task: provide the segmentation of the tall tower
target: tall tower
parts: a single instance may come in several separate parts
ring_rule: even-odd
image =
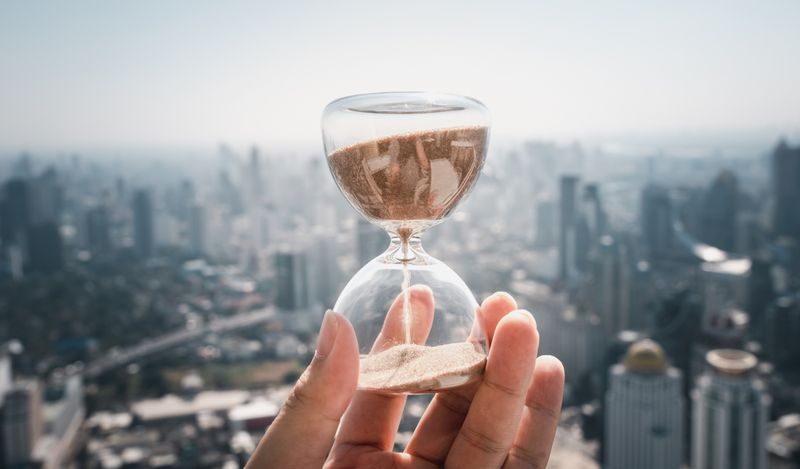
[[[738,208],[738,179],[730,170],[723,170],[716,178],[706,193],[701,215],[702,223],[700,237],[702,241],[726,251],[733,251],[736,247],[736,231]]]
[[[276,289],[277,289],[276,300],[276,306],[280,309],[286,311],[292,311],[303,310],[309,306],[308,283],[306,257],[304,252],[293,250],[284,250],[275,254]]]
[[[671,201],[667,192],[664,188],[650,184],[643,190],[641,198],[641,212],[640,216],[642,236],[647,247],[650,259],[661,257],[671,249],[674,235],[673,230],[672,210]]]
[[[86,214],[86,239],[89,249],[95,254],[108,252],[111,248],[111,236],[110,227],[111,223],[107,207],[100,205],[88,210]]]
[[[752,374],[758,359],[748,352],[732,349],[716,349],[707,353],[706,358],[709,368],[698,380],[696,388],[692,391],[692,469],[766,469],[766,428],[770,401],[762,383]]]
[[[134,244],[137,255],[143,258],[153,257],[154,252],[154,217],[152,203],[150,195],[146,190],[139,190],[134,193],[132,205],[134,234]]]
[[[189,209],[189,243],[190,251],[196,255],[204,255],[207,251],[207,227],[205,207],[197,203],[193,203]]]
[[[622,363],[612,366],[609,371],[610,386],[606,395],[605,464],[606,469],[646,468],[651,469],[680,469],[683,455],[683,416],[684,400],[681,392],[682,378],[680,371],[668,365],[664,352],[658,344],[646,339],[631,345]]]
[[[28,380],[15,383],[12,389],[6,394],[2,422],[2,432],[4,452],[4,467],[26,467],[31,461],[34,449],[43,432],[42,397],[39,382],[34,380]]]
[[[389,241],[387,234],[381,229],[359,216],[357,223],[357,251],[359,264],[359,268],[367,263],[387,249]]]
[[[790,237],[800,241],[800,211],[798,207],[800,203],[800,147],[789,147],[785,141],[781,141],[776,148],[772,156],[773,182],[775,203],[773,217],[774,231],[777,235]]]
[[[562,282],[567,280],[574,267],[575,255],[575,242],[577,211],[576,196],[576,192],[579,179],[575,176],[568,176],[561,176],[560,185],[559,252],[559,278]]]

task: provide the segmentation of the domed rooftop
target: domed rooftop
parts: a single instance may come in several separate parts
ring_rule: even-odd
[[[665,354],[662,348],[655,342],[649,339],[644,339],[630,346],[623,361],[625,368],[633,372],[654,374],[664,372],[667,368],[667,362]]]
[[[752,354],[743,350],[731,349],[718,349],[709,351],[706,355],[706,360],[718,373],[728,376],[739,376],[747,373],[758,365],[758,359]]]

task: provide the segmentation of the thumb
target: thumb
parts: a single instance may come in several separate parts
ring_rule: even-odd
[[[271,467],[304,468],[318,468],[322,466],[330,450],[340,420],[356,389],[359,367],[359,355],[355,333],[351,324],[340,314],[328,310],[323,320],[314,357],[296,384],[276,419],[270,426],[245,468],[251,469]]]

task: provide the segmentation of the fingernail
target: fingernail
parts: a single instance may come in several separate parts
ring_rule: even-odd
[[[499,291],[494,293],[488,297],[485,301],[494,300],[504,299],[512,305],[514,309],[518,308],[518,305],[512,295],[508,293],[503,291]]]
[[[522,309],[518,309],[511,313],[513,315],[517,315],[517,316],[525,319],[526,321],[530,323],[535,327],[537,326],[536,322],[532,314],[528,310]]]
[[[329,309],[325,314],[318,337],[317,348],[315,352],[315,358],[324,359],[331,351],[338,333],[339,323],[338,319],[334,313]]]

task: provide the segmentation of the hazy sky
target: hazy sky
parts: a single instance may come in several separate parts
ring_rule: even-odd
[[[41,146],[161,144],[280,143],[319,141],[319,114],[326,103],[339,96],[381,90],[431,89],[467,94],[484,101],[493,112],[495,135],[557,137],[596,133],[702,131],[741,131],[796,132],[800,125],[800,2],[796,0],[736,2],[562,1],[321,1],[317,2],[161,1],[0,1],[0,146]]]

